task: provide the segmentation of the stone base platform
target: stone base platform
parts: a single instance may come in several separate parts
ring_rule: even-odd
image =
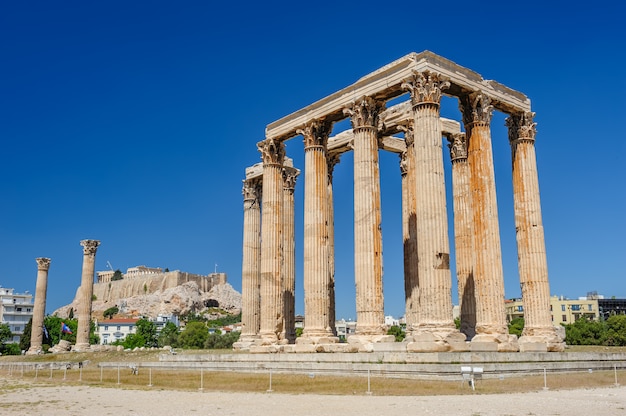
[[[141,364],[142,366],[156,368],[203,369],[207,371],[228,371],[258,373],[266,372],[304,374],[324,374],[342,376],[380,376],[402,378],[441,379],[457,380],[461,378],[461,366],[481,367],[484,378],[496,378],[535,375],[541,376],[545,370],[552,373],[597,370],[623,369],[626,361],[626,353],[511,352],[444,352],[414,353],[391,351],[377,351],[368,353],[335,351],[331,353],[313,354],[309,352],[299,352],[296,345],[276,346],[294,348],[293,352],[287,353],[276,351],[259,351],[253,353],[197,354],[162,354],[158,362]],[[349,348],[349,344],[331,344],[335,347]],[[120,365],[118,363],[101,363],[103,367]],[[318,344],[315,348],[326,347]]]

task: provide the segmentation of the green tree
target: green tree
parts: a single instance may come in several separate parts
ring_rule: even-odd
[[[122,345],[126,349],[130,349],[139,348],[145,346],[146,342],[142,335],[138,334],[129,334],[122,340],[117,340],[112,343],[112,345]]]
[[[172,322],[167,322],[165,326],[162,329],[159,335],[158,340],[158,344],[160,347],[167,346],[176,347],[178,346],[179,328]]]
[[[603,344],[609,346],[626,346],[626,315],[611,315],[606,321],[606,332]]]
[[[395,339],[395,342],[402,342],[404,339],[406,334],[405,333],[400,326],[393,325],[388,329],[387,334],[388,335],[394,335]]]
[[[570,345],[603,345],[606,335],[606,330],[603,322],[591,321],[584,317],[583,317],[574,322],[575,323],[565,325],[566,333],[566,343]]]
[[[213,334],[209,334],[205,343],[204,348],[209,349],[232,349],[233,344],[239,339],[240,332],[236,331],[232,331],[232,332],[224,334],[219,334],[215,333]]]
[[[208,337],[208,330],[205,324],[202,322],[195,321],[187,323],[184,330],[180,334],[178,338],[179,346],[183,348],[190,349],[200,349],[204,348],[205,343]]]
[[[221,327],[232,324],[236,323],[241,322],[241,313],[240,313],[236,315],[229,315],[213,320],[209,320],[207,323],[209,327]]]
[[[509,334],[513,334],[519,336],[517,337],[521,336],[524,326],[524,322],[525,324],[524,318],[518,317],[513,319],[512,319],[508,326],[508,328]]]
[[[119,308],[116,306],[114,306],[107,309],[103,312],[103,315],[105,318],[112,319],[115,314],[119,313]]]
[[[116,269],[111,279],[111,281],[116,281],[121,280],[123,279],[123,275],[121,271],[122,270]]]
[[[302,327],[298,327],[295,329],[296,335],[296,337],[301,337],[303,333],[303,329]]]
[[[4,323],[3,323],[1,324],[0,325],[0,346],[4,344],[6,342],[12,339],[13,335],[8,324]]]
[[[31,318],[26,325],[25,325],[23,334],[20,338],[19,346],[21,350],[27,351],[30,347],[31,342],[32,322],[32,316]]]
[[[157,338],[157,332],[155,323],[145,319],[139,319],[136,324],[136,334],[140,336],[144,339],[144,344],[140,346],[152,347],[156,347],[158,345]]]

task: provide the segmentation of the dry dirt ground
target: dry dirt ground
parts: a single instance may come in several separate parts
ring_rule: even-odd
[[[351,396],[327,395],[299,395],[270,393],[238,393],[173,391],[165,390],[137,390],[88,386],[52,385],[18,382],[0,377],[0,415],[55,415],[124,416],[191,415],[248,416],[265,415],[280,416],[355,415],[364,416],[395,415],[551,415],[585,416],[600,415],[626,415],[626,386],[578,390],[549,390],[525,393],[486,395],[479,394],[456,396],[369,396],[364,394]]]

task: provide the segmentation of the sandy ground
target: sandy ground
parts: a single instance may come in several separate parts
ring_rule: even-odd
[[[159,390],[132,390],[83,386],[38,385],[23,383],[16,386],[13,380],[0,379],[0,415],[61,415],[118,416],[195,415],[246,416],[265,415],[280,416],[355,415],[364,416],[395,415],[537,415],[626,415],[626,386],[595,389],[555,391],[551,390],[517,394],[445,396],[421,396],[385,397],[361,395],[350,396],[298,395],[272,393],[247,393],[187,392]]]

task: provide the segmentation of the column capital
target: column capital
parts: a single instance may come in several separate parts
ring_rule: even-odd
[[[299,174],[300,174],[300,170],[296,168],[284,166],[282,173],[283,181],[285,190],[293,192],[295,188],[296,180]]]
[[[278,165],[282,166],[284,161],[285,153],[285,147],[283,142],[278,140],[272,139],[267,139],[262,141],[257,144],[257,148],[261,153],[263,164],[264,166],[271,165]]]
[[[252,178],[254,179],[244,180],[243,183],[243,187],[242,192],[244,201],[256,201],[260,200],[262,193],[262,181],[258,178]]]
[[[473,92],[473,93],[461,95],[459,98],[459,108],[463,116],[463,121],[466,126],[468,133],[472,126],[477,125],[481,125],[486,126],[490,124],[494,106],[491,103],[491,99],[485,94],[479,91]]]
[[[326,149],[328,139],[332,129],[332,123],[325,120],[312,120],[296,131],[296,132],[304,137],[304,144],[305,150],[315,147],[321,147]]]
[[[335,154],[328,155],[327,158],[328,175],[330,180],[332,181],[333,174],[334,168],[339,162],[340,164],[340,158],[341,154],[339,153],[333,153]]]
[[[534,120],[535,112],[522,112],[513,114],[505,119],[505,124],[509,130],[508,132],[511,145],[515,145],[521,141],[534,143],[536,135],[536,124]]]
[[[449,142],[448,146],[450,150],[450,155],[452,163],[463,160],[467,160],[468,153],[467,144],[466,133],[457,133],[447,136]]]
[[[399,153],[400,162],[400,166],[401,176],[404,177],[407,175],[408,169],[408,162],[407,160],[408,156],[407,151],[402,151],[404,152]]]
[[[96,251],[99,245],[100,245],[100,241],[96,240],[83,240],[79,243],[84,248],[83,250],[85,255],[90,255],[92,256],[96,254]]]
[[[38,270],[47,271],[49,268],[51,261],[51,259],[49,258],[45,258],[41,257],[43,258],[36,258],[36,261],[38,266]]]
[[[365,95],[359,99],[352,102],[351,105],[343,109],[343,114],[350,117],[353,129],[354,130],[370,128],[368,129],[377,129],[378,127],[380,114],[385,108],[383,103]]]
[[[401,124],[397,126],[398,130],[402,131],[404,133],[404,137],[406,148],[409,149],[414,143],[414,134],[413,125],[412,121],[409,121],[405,124]]]
[[[437,73],[426,71],[413,71],[412,76],[402,82],[402,88],[408,90],[411,95],[411,100],[413,107],[424,104],[439,105],[442,95],[442,91],[450,87],[450,82],[444,77]]]

